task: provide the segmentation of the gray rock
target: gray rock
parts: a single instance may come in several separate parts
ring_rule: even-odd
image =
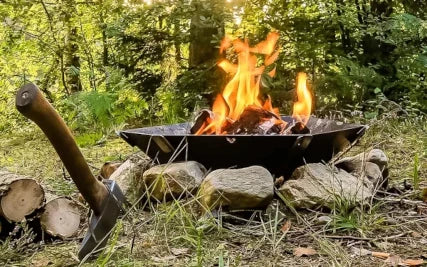
[[[373,149],[368,153],[366,161],[371,162],[377,164],[379,168],[382,172],[384,179],[388,178],[388,158],[384,152],[382,150],[378,149]]]
[[[201,185],[200,198],[202,204],[211,209],[219,207],[225,207],[230,210],[266,208],[273,198],[274,190],[273,178],[268,170],[260,166],[252,166],[247,168],[235,169],[219,169],[209,173]]]
[[[122,164],[110,175],[109,179],[116,181],[119,186],[129,201],[131,201],[140,197],[143,191],[142,180],[142,176],[145,170],[146,170],[151,166],[152,162],[150,158],[146,155],[142,153],[137,153],[130,157]]]
[[[291,178],[282,185],[279,190],[296,208],[311,208],[315,206],[324,206],[332,208],[336,199],[344,199],[351,203],[358,203],[372,197],[373,193],[372,188],[372,184],[366,179],[360,179],[341,169],[333,168],[320,163],[311,163],[297,168],[292,175]]]
[[[377,164],[380,169],[383,172],[387,170],[388,172],[388,158],[382,150],[378,149],[373,149],[366,153],[361,153],[352,157],[346,157],[339,160],[335,163],[336,166],[345,170],[348,172],[360,174],[363,170],[364,166],[366,162],[371,162]],[[384,176],[385,178],[388,176]]]
[[[328,216],[324,215],[325,216],[321,216],[316,219],[316,224],[321,225],[330,223],[332,220],[332,218]]]
[[[383,178],[382,173],[379,166],[377,164],[370,162],[366,162],[364,168],[364,177],[362,178],[366,178],[374,188],[372,189],[378,188],[382,186]]]
[[[151,197],[160,201],[164,199],[169,199],[172,197],[178,198],[186,195],[189,193],[195,193],[201,184],[206,172],[204,166],[197,162],[193,161],[189,161],[187,162],[182,162],[158,165],[151,168],[144,172],[143,177],[144,184]]]
[[[352,157],[346,157],[336,162],[335,165],[339,168],[343,169],[351,173],[356,176],[367,176],[368,178],[375,186],[378,185],[385,187],[387,186],[387,180],[389,172],[388,167],[388,158],[382,150],[378,149],[373,149],[366,153],[361,153]],[[377,176],[379,170],[381,174],[381,178]],[[373,167],[372,163],[378,166],[378,171],[376,167]]]

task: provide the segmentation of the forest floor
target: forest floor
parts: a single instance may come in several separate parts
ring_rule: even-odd
[[[418,200],[419,191],[414,189],[414,168],[418,168],[418,176],[421,186],[427,186],[427,135],[427,123],[425,119],[391,119],[374,122],[359,144],[348,153],[353,154],[373,148],[379,148],[385,151],[389,158],[390,177],[389,188],[396,188],[392,193],[380,196],[364,207],[348,207],[347,203],[337,203],[336,208],[329,211],[324,210],[294,211],[279,200],[262,215],[252,219],[230,219],[230,215],[222,214],[216,219],[191,213],[191,200],[161,204],[150,210],[139,208],[131,210],[120,222],[109,242],[107,250],[96,259],[85,261],[82,266],[299,266],[387,266],[397,262],[399,257],[403,259],[427,259],[427,210],[420,208]],[[76,189],[63,169],[62,163],[42,133],[35,127],[0,136],[0,167],[10,171],[33,176],[57,194],[78,198]],[[81,239],[73,239],[68,241],[39,242],[28,245],[25,240],[0,242],[0,264],[10,266],[73,266],[79,264],[76,254]],[[107,160],[122,160],[137,150],[116,137],[111,137],[98,144],[86,144],[87,136],[77,136],[82,151],[94,172]],[[360,256],[354,251],[362,248],[372,251],[389,253],[396,256],[386,260],[368,255]],[[293,254],[296,247],[312,247],[314,255],[300,257]],[[325,216],[331,219],[327,224],[320,222]],[[419,158],[417,167],[415,156]]]

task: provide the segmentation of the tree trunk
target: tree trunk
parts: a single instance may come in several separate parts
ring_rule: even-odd
[[[208,72],[205,79],[202,91],[214,93],[215,94],[221,90],[224,86],[225,78],[225,74],[216,64],[220,56],[218,46],[215,36],[221,38],[224,34],[224,23],[222,14],[223,0],[209,1],[204,1],[196,1],[193,5],[195,10],[191,20],[190,29],[189,68]],[[209,99],[213,99],[213,95],[209,94],[204,96]]]
[[[80,58],[78,54],[79,49],[78,42],[78,28],[72,20],[72,14],[76,12],[74,0],[64,0],[64,10],[63,8],[64,21],[66,28],[67,34],[66,38],[65,51],[65,59],[66,77],[66,81],[71,93],[74,93],[82,90],[82,87],[80,79]]]
[[[342,22],[338,22],[341,34],[341,41],[343,50],[346,54],[350,52],[351,50],[351,46],[350,31],[346,28]],[[343,0],[339,0],[338,2],[337,0],[337,8],[336,12],[339,18],[340,17],[345,16],[342,9],[344,4]]]
[[[29,177],[16,174],[1,170],[0,171],[0,215],[10,222],[19,222],[23,220],[25,216],[29,215],[42,206],[45,196],[44,191],[40,184],[33,179]]]
[[[175,56],[175,60],[177,64],[177,65],[181,67],[181,61],[182,57],[181,52],[181,42],[179,37],[178,39],[178,37],[180,33],[180,25],[178,20],[174,25],[174,40]]]

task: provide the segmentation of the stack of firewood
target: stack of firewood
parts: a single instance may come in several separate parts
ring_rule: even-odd
[[[34,229],[37,231],[41,230],[46,235],[63,239],[69,238],[77,235],[80,224],[80,219],[81,210],[76,202],[62,196],[57,196],[48,192],[33,178],[12,173],[4,170],[0,170],[0,232],[1,236],[7,236],[11,226],[24,221],[31,221],[33,225],[37,225],[40,229]]]

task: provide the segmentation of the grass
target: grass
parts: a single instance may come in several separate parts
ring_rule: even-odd
[[[427,224],[427,218],[412,213],[413,207],[397,203],[376,200],[362,207],[338,198],[332,211],[297,211],[282,201],[277,201],[277,205],[260,215],[263,220],[247,219],[239,224],[228,223],[226,213],[220,211],[217,218],[199,213],[197,199],[179,200],[157,203],[143,198],[141,205],[146,208],[132,209],[115,230],[105,251],[97,259],[85,262],[83,266],[265,266],[371,266],[383,264],[376,259],[351,257],[350,247],[359,245],[358,240],[328,238],[328,234],[373,239],[364,242],[381,250],[383,237],[391,236],[410,230],[420,233],[422,237],[417,239],[410,236],[388,241],[387,251],[406,256],[418,257],[427,252],[422,240],[427,238],[423,232]],[[371,126],[360,144],[348,152],[354,154],[374,148],[383,149],[389,157],[390,183],[392,187],[401,188],[404,181],[419,189],[427,186],[426,160],[427,128],[425,119],[396,120],[392,119]],[[32,128],[14,134],[4,134],[0,136],[0,166],[14,172],[31,175],[59,194],[76,197],[76,189],[69,179],[54,151],[39,130]],[[0,258],[11,265],[49,265],[56,266],[77,265],[76,256],[78,240],[48,244],[33,249],[25,243],[19,247],[10,245],[14,240],[8,239],[1,244]],[[87,145],[81,149],[95,173],[104,161],[123,159],[136,151],[119,139],[111,136],[101,143],[93,145],[92,135],[83,135],[77,138]],[[319,252],[316,256],[299,258],[292,255],[293,247],[314,247]],[[315,219],[322,215],[330,216],[332,220],[326,224],[317,224]],[[288,231],[282,232],[281,228],[289,220],[291,225]],[[417,199],[416,190],[410,190],[410,198]],[[44,264],[43,259],[49,259],[48,263]]]

